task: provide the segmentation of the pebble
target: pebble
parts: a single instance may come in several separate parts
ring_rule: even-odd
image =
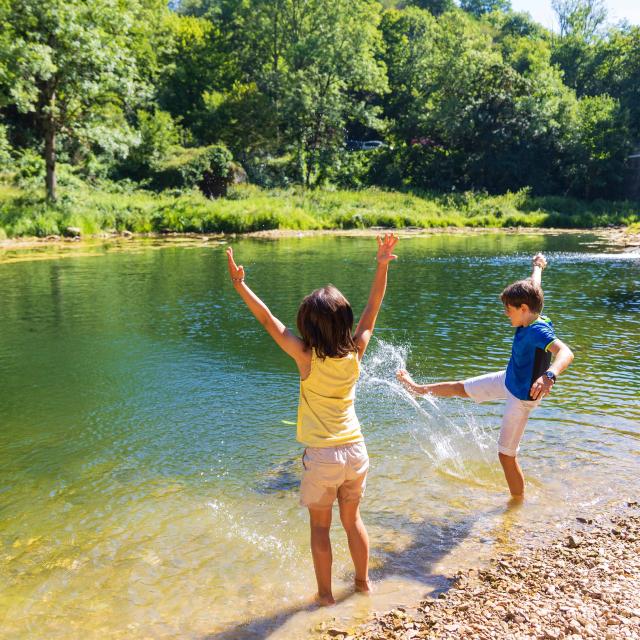
[[[370,621],[350,632],[354,640],[407,640],[419,639],[457,640],[461,638],[472,640],[576,640],[590,638],[601,640],[640,639],[640,503],[628,502],[623,513],[584,515],[577,518],[579,531],[571,531],[541,545],[527,544],[517,553],[497,557],[485,568],[459,572],[452,581],[452,589],[419,604],[412,612],[410,629],[407,617],[400,608],[386,614],[378,614]]]

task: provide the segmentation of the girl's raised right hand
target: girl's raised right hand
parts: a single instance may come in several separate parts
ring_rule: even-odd
[[[233,250],[230,246],[226,251],[228,262],[228,267],[230,276],[233,283],[236,284],[243,282],[245,276],[244,267],[241,265],[236,265],[233,255]]]
[[[377,236],[378,249],[376,258],[379,264],[387,264],[391,261],[397,259],[397,255],[393,254],[393,250],[399,239],[395,234],[388,233],[382,238]]]

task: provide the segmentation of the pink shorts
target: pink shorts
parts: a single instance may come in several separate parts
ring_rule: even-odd
[[[336,498],[341,502],[350,502],[359,501],[364,494],[369,463],[368,455],[365,443],[362,441],[345,445],[324,448],[312,447],[306,448],[302,459],[304,467],[300,489],[300,505],[312,508],[331,508]]]

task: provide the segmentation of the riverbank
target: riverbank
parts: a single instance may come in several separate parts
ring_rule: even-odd
[[[200,246],[224,243],[240,235],[247,237],[269,240],[294,237],[307,237],[323,235],[356,237],[376,235],[387,229],[378,226],[366,229],[301,231],[282,229],[267,230],[240,234],[152,233],[137,234],[129,232],[102,233],[90,236],[65,237],[57,235],[42,237],[25,237],[0,239],[0,262],[58,258],[68,256],[91,255],[109,251],[129,251],[144,248],[159,248],[175,246]],[[594,243],[607,245],[624,252],[640,253],[640,228],[636,225],[628,228],[566,229],[542,228],[483,228],[469,227],[413,228],[393,229],[403,237],[416,237],[435,234],[478,235],[495,233],[514,234],[520,233],[549,235],[590,233],[595,236]]]
[[[59,201],[53,205],[39,193],[0,183],[0,240],[27,237],[92,237],[125,233],[146,234],[191,233],[197,234],[242,233],[291,230],[299,232],[329,230],[354,230],[378,227],[389,228],[447,229],[452,228],[533,228],[591,229],[603,227],[631,225],[640,222],[639,203],[599,201],[586,202],[559,196],[533,197],[527,189],[497,196],[474,192],[439,194],[384,191],[376,188],[351,191],[325,189],[307,190],[299,188],[263,190],[253,185],[236,185],[225,198],[210,200],[195,192],[166,191],[158,193],[134,188],[130,185],[104,182],[94,187],[80,183],[62,189]]]
[[[323,637],[341,640],[401,640],[435,638],[446,640],[465,638],[481,640],[507,639],[512,640],[597,638],[603,640],[640,639],[640,510],[638,502],[628,502],[609,514],[585,514],[577,518],[574,525],[543,546],[525,545],[518,553],[496,556],[486,569],[463,571],[454,577],[451,588],[436,599],[425,600],[413,608],[399,608],[376,617],[357,629],[328,628]]]

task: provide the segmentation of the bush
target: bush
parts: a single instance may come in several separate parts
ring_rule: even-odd
[[[7,129],[5,125],[0,124],[0,170],[4,169],[10,165],[11,159],[11,147],[7,135]]]
[[[45,166],[45,162],[41,155],[32,149],[27,148],[19,154],[16,164],[16,172],[14,176],[14,181],[16,185],[26,189],[32,189],[44,186]]]
[[[208,199],[226,195],[228,187],[231,182],[232,155],[224,145],[212,145],[207,147],[186,149],[182,148],[175,154],[162,164],[160,168],[153,177],[152,183],[155,188],[162,189],[172,188],[183,189],[191,189],[197,186]]]
[[[359,189],[369,185],[369,175],[375,156],[379,155],[381,151],[358,151],[354,152],[342,151],[334,158],[332,166],[326,171],[327,179],[332,183],[341,188],[350,189]]]
[[[245,162],[244,164],[249,180],[254,183],[265,189],[286,188],[292,184],[299,180],[299,169],[295,160],[291,154],[277,157],[267,156],[254,157]]]

